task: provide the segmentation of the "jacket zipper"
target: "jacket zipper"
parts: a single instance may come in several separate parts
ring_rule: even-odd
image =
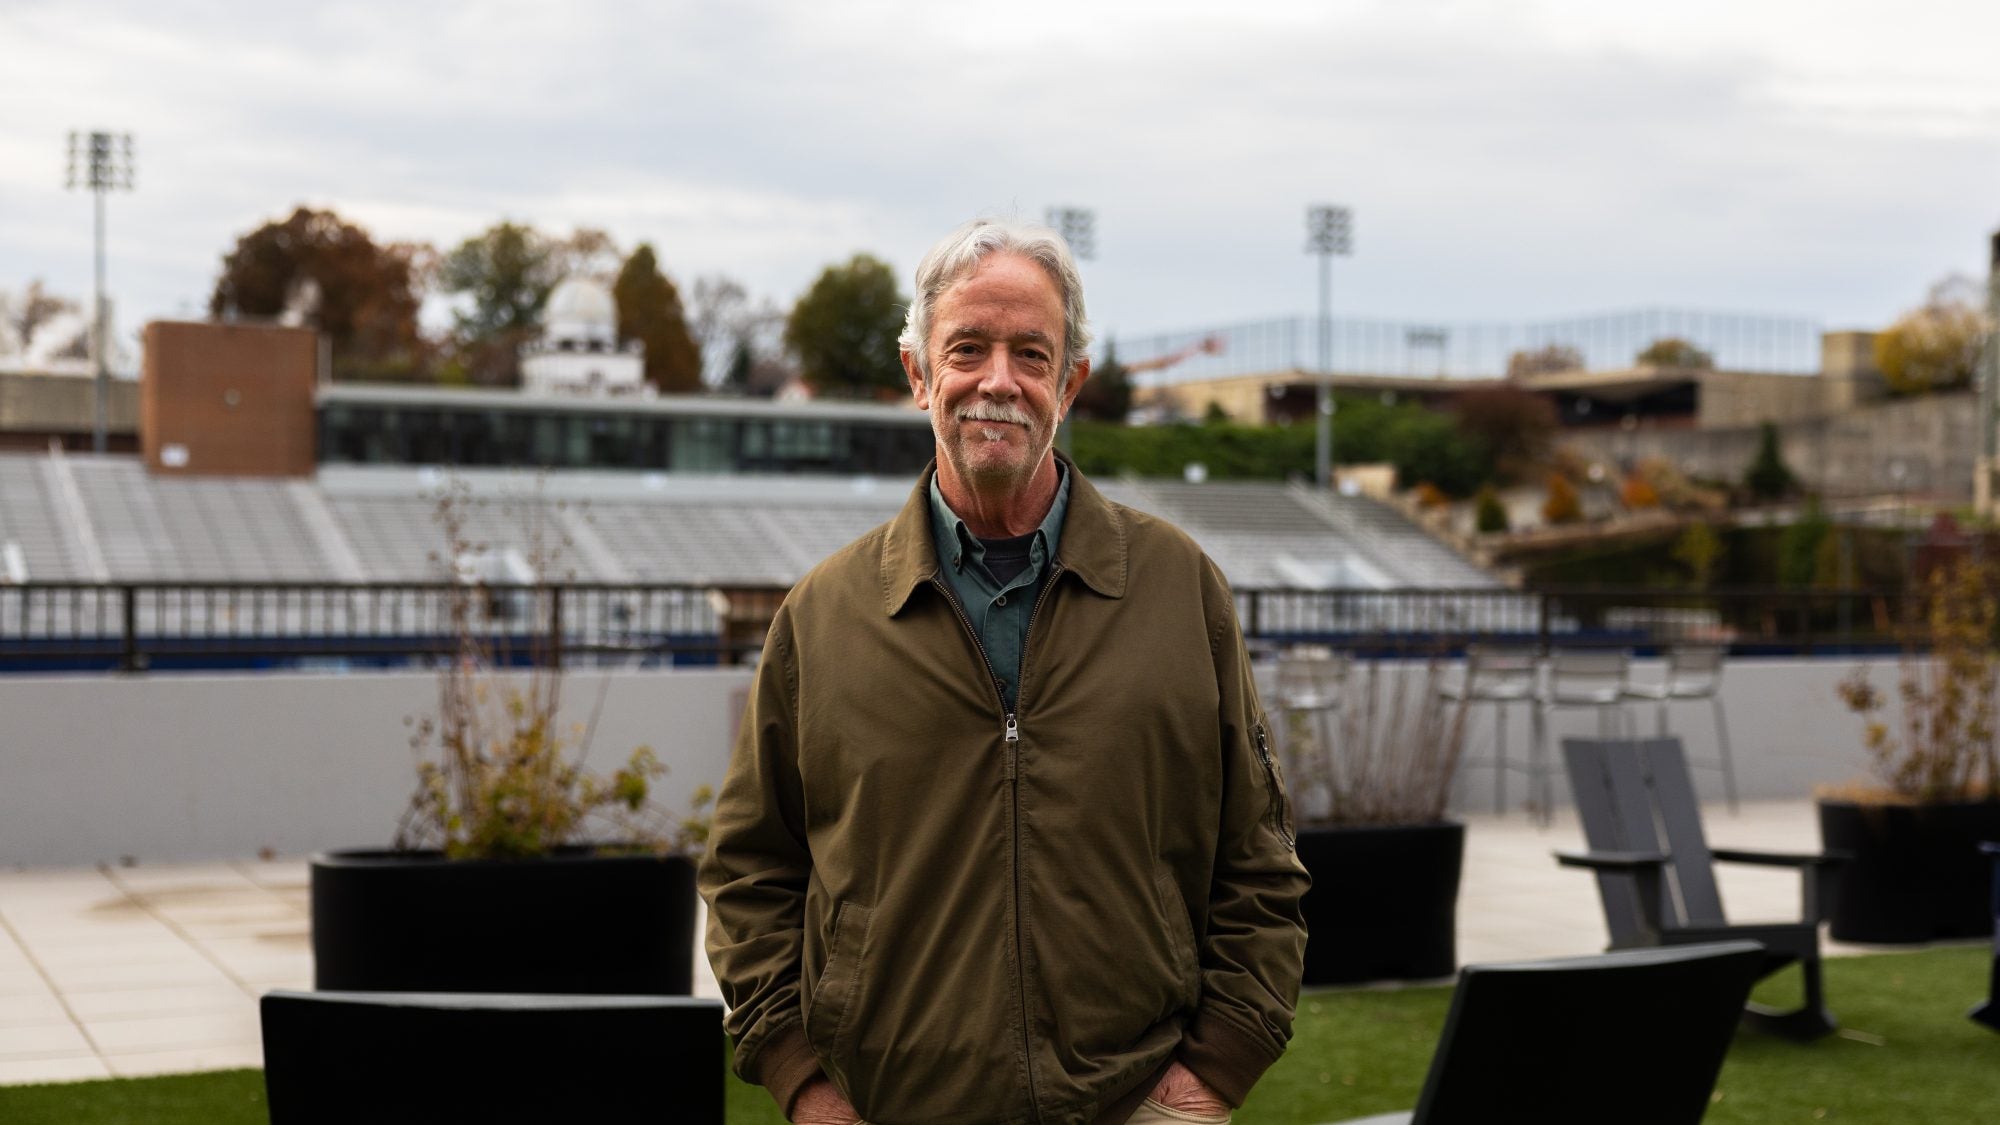
[[[1266,776],[1267,789],[1271,807],[1271,818],[1274,830],[1288,849],[1296,850],[1295,840],[1288,824],[1289,817],[1286,797],[1278,778],[1263,722],[1258,720],[1253,727],[1255,747]]]
[[[1017,1001],[1021,1014],[1022,1041],[1030,1104],[1037,1120],[1041,1119],[1039,1097],[1035,1083],[1030,1012],[1027,999],[1025,945],[1021,921],[1021,882],[1018,756],[1019,724],[1017,712],[1007,708],[1004,690],[982,641],[954,592],[940,579],[933,577],[931,581],[943,594],[972,641],[1000,705],[1005,753],[1003,760],[1004,778],[1010,785],[1011,830],[1010,835],[1014,929],[1017,964]],[[1017,673],[1024,671],[1034,623],[1064,568],[1059,558],[1052,562],[1023,634],[1022,667]]]

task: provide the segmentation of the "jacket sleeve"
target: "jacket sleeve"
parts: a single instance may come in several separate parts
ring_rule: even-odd
[[[781,607],[768,635],[723,785],[716,801],[707,852],[699,868],[699,887],[708,907],[706,949],[730,1012],[725,1026],[735,1042],[734,1069],[746,1082],[765,1086],[788,1116],[797,1091],[820,1070],[801,1023],[801,966],[805,896],[813,862],[807,844],[796,740],[796,677],[788,613]]]
[[[1206,565],[1203,595],[1212,622],[1210,639],[1220,698],[1219,729],[1224,782],[1219,833],[1202,951],[1203,994],[1179,1050],[1180,1061],[1231,1104],[1240,1105],[1264,1071],[1280,1057],[1290,1037],[1302,970],[1306,933],[1299,906],[1310,880],[1296,855],[1289,800],[1252,677],[1252,670],[1226,583],[1211,564]]]

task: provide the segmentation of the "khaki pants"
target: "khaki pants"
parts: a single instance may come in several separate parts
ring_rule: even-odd
[[[1142,1102],[1140,1106],[1128,1120],[1128,1125],[1227,1125],[1232,1116],[1227,1113],[1216,1115],[1199,1114],[1167,1107],[1149,1097]]]
[[[1128,1120],[1128,1125],[1226,1125],[1231,1119],[1231,1114],[1211,1115],[1197,1114],[1167,1107],[1147,1097]],[[866,1122],[857,1121],[854,1125],[866,1125]]]

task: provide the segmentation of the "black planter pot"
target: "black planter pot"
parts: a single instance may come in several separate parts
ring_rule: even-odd
[[[1456,970],[1455,919],[1464,848],[1464,825],[1450,821],[1426,825],[1305,828],[1298,833],[1298,854],[1314,881],[1302,904],[1308,929],[1303,983],[1309,986],[1388,980],[1417,980],[1450,977]]]
[[[2000,840],[2000,801],[1956,802],[1915,805],[1879,805],[1821,798],[1818,811],[1823,847],[1830,852],[1846,852],[1854,858],[1840,867],[1831,920],[1831,936],[1837,940],[1864,943],[1897,944],[1986,936],[1994,931],[1989,863],[1978,847],[1983,840]]]
[[[313,857],[310,874],[315,986],[319,990],[372,991],[683,995],[691,993],[696,904],[693,863],[684,857],[598,855],[576,848],[542,860],[448,861],[436,852],[341,851]]]

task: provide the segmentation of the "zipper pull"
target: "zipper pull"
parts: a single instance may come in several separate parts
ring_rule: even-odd
[[[1004,728],[1004,740],[1010,744],[1018,742],[1019,736],[1019,730],[1016,715],[1009,712],[1005,717]]]

